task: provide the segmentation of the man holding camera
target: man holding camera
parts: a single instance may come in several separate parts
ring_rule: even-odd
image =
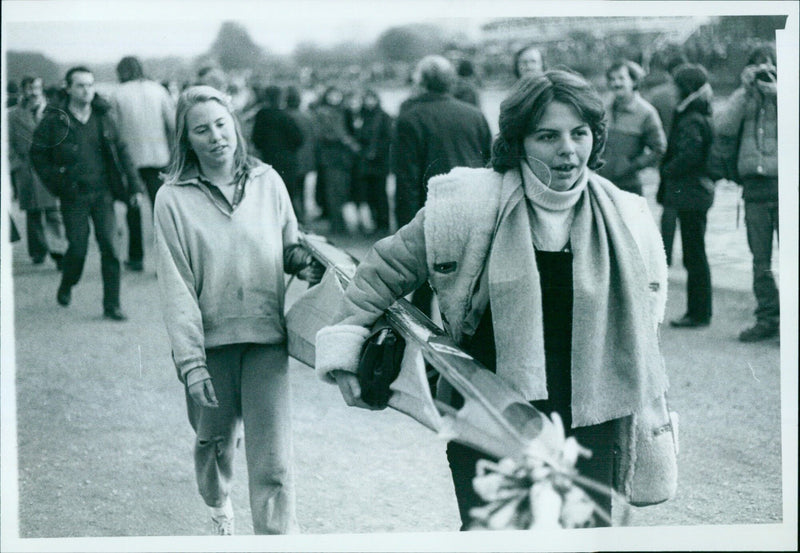
[[[757,304],[755,312],[756,324],[740,333],[739,340],[743,342],[755,342],[778,336],[780,316],[779,295],[771,269],[773,236],[778,234],[779,213],[778,206],[777,78],[775,50],[769,46],[759,46],[752,51],[741,77],[742,84],[731,96],[719,115],[716,126],[717,140],[731,143],[730,158],[723,164],[729,168],[724,176],[738,182],[743,188],[748,245],[753,256],[753,288]]]

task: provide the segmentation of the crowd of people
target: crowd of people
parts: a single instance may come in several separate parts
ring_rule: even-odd
[[[430,315],[435,294],[445,330],[465,349],[516,388],[540,410],[559,413],[568,431],[596,453],[578,469],[607,486],[614,485],[614,423],[639,412],[665,393],[666,383],[657,332],[663,316],[674,232],[679,224],[687,286],[687,313],[669,324],[680,329],[710,325],[713,294],[704,238],[716,180],[726,178],[743,185],[748,243],[752,252],[756,323],[738,336],[744,343],[775,337],[779,329],[778,293],[771,270],[773,237],[778,231],[776,57],[770,46],[756,48],[742,74],[740,87],[715,115],[707,71],[681,54],[662,60],[660,85],[641,91],[645,73],[633,60],[619,60],[607,66],[607,99],[579,74],[564,68],[549,69],[541,49],[528,45],[513,56],[517,82],[500,106],[499,135],[493,138],[481,107],[472,67],[433,54],[420,60],[413,75],[414,88],[394,119],[384,110],[376,90],[327,85],[306,102],[298,87],[269,85],[249,93],[229,86],[223,71],[205,67],[185,89],[147,79],[138,58],[127,56],[118,63],[119,85],[107,99],[96,94],[93,71],[84,65],[67,70],[63,88],[46,99],[41,78],[24,78],[21,101],[9,111],[10,166],[16,199],[26,214],[28,254],[35,265],[50,257],[62,275],[54,299],[66,308],[81,277],[92,223],[101,258],[104,317],[124,322],[120,296],[122,262],[116,244],[115,201],[127,205],[128,271],[144,271],[142,205],[151,202],[155,237],[154,260],[173,361],[185,390],[190,423],[196,434],[194,458],[198,488],[211,513],[215,533],[232,534],[231,474],[240,425],[244,426],[251,510],[256,533],[296,533],[284,297],[284,273],[317,284],[324,270],[298,241],[298,228],[305,223],[332,235],[361,233],[378,239],[345,293],[337,324],[323,329],[317,340],[317,371],[322,379],[337,383],[347,404],[364,407],[354,364],[374,322],[397,297],[413,293],[413,303]],[[479,452],[453,442],[446,449],[464,529],[469,527],[470,510],[481,503],[471,487]],[[658,169],[661,226],[656,225],[642,196],[641,170]],[[436,391],[441,400],[458,409],[459,395],[442,384]],[[598,504],[610,512],[610,497],[597,497]],[[395,178],[395,197],[387,195],[389,176]]]

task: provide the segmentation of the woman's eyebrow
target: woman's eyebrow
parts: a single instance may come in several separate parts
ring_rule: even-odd
[[[548,132],[559,132],[559,129],[553,129],[545,127],[539,127],[535,129],[534,128],[533,133]],[[589,127],[589,123],[582,123],[570,130],[573,131],[587,127]]]

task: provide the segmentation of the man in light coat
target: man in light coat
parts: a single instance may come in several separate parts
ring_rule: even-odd
[[[117,73],[121,84],[111,99],[112,111],[123,139],[129,144],[131,158],[146,188],[152,205],[161,182],[159,175],[165,170],[170,158],[170,148],[175,126],[175,107],[166,89],[158,83],[144,77],[142,66],[137,58],[129,56],[123,58],[117,66]],[[143,271],[143,244],[141,216],[139,203],[129,206],[126,217],[129,231],[129,257],[125,264],[131,271]]]
[[[640,66],[629,60],[621,60],[612,64],[607,70],[606,75],[613,96],[607,106],[607,112],[609,117],[608,132],[605,154],[606,163],[597,173],[610,180],[619,188],[643,196],[640,172],[647,167],[655,166],[666,150],[667,141],[657,110],[640,95],[638,88],[644,73]]]

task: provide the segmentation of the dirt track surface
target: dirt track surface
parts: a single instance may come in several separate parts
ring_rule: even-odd
[[[183,392],[170,361],[169,348],[159,310],[157,284],[151,258],[146,258],[146,272],[123,274],[122,301],[130,321],[116,324],[102,319],[98,253],[92,244],[82,282],[74,289],[72,306],[63,309],[54,302],[58,278],[53,266],[33,267],[20,243],[14,246],[13,264],[16,331],[16,366],[20,537],[175,536],[205,535],[209,532],[208,513],[195,489],[191,452],[193,436],[186,419]],[[733,191],[723,191],[718,197],[708,229],[714,281],[730,282],[714,291],[714,318],[711,326],[701,330],[662,329],[662,346],[671,383],[670,406],[680,413],[680,479],[677,497],[662,505],[632,510],[631,526],[773,523],[782,521],[781,468],[780,343],[776,340],[744,345],[735,339],[741,329],[751,324],[753,304],[745,245],[713,252],[711,244],[734,244],[744,236],[727,218],[735,202]],[[423,427],[394,411],[370,412],[345,407],[337,389],[319,382],[310,368],[292,361],[294,412],[293,424],[299,518],[304,534],[455,531],[460,526],[444,453],[444,443]],[[252,533],[246,489],[244,454],[239,452],[233,497],[238,534]],[[671,272],[667,320],[684,313],[685,297],[679,249]],[[368,242],[345,239],[342,243],[361,255]],[[292,284],[289,302],[302,291],[303,284]]]

